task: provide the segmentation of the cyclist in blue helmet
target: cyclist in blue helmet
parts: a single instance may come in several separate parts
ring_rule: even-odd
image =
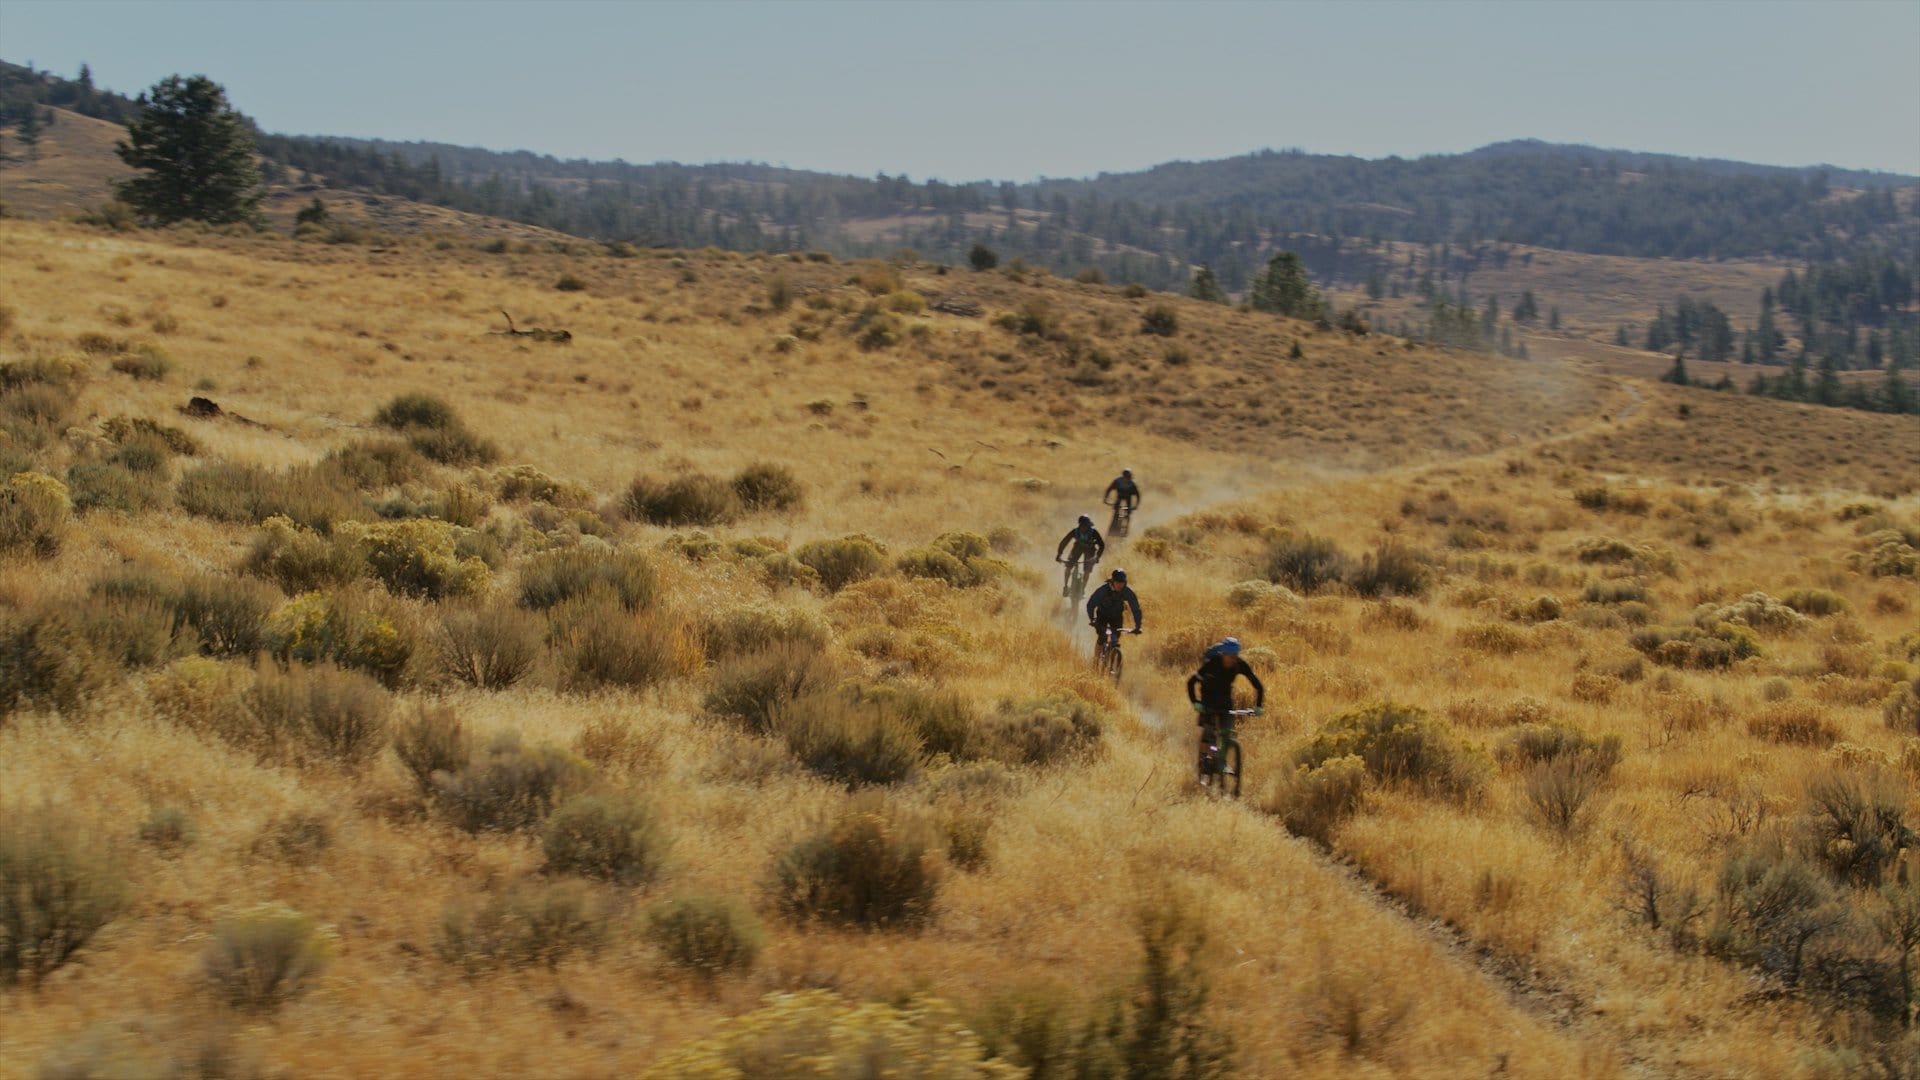
[[[1216,727],[1232,732],[1233,684],[1236,677],[1244,677],[1254,690],[1256,713],[1264,709],[1264,688],[1260,680],[1240,657],[1242,646],[1236,637],[1227,637],[1207,649],[1203,662],[1187,681],[1187,696],[1197,715],[1197,721],[1212,742]]]

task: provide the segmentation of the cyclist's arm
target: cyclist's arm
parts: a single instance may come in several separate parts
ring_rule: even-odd
[[[1095,613],[1098,603],[1108,588],[1107,584],[1102,584],[1091,593],[1086,602],[1086,612],[1090,622],[1096,621]]]
[[[1200,704],[1200,699],[1198,691],[1201,681],[1199,674],[1195,672],[1188,677],[1186,689],[1188,701],[1192,704]]]
[[[1094,559],[1097,561],[1103,556],[1106,544],[1103,537],[1096,532],[1093,544]]]
[[[1074,538],[1075,530],[1070,530],[1062,539],[1056,549],[1056,559],[1059,559],[1066,549],[1068,545]]]
[[[1264,708],[1264,686],[1248,665],[1243,661],[1239,666],[1239,672],[1244,675],[1255,691],[1256,695],[1255,708]]]
[[[1134,622],[1134,628],[1137,632],[1141,628],[1142,622],[1141,608],[1136,595],[1129,587],[1124,596],[1132,611]]]

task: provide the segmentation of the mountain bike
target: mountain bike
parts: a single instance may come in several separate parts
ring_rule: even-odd
[[[1096,624],[1091,624],[1097,632],[1094,660],[1096,669],[1109,676],[1117,685],[1120,681],[1124,665],[1124,657],[1119,638],[1125,634],[1139,635],[1140,629],[1125,630],[1117,625],[1103,630]]]
[[[1113,510],[1107,534],[1110,538],[1125,538],[1130,530],[1130,522],[1134,507],[1134,500],[1122,497],[1109,504]]]
[[[1078,558],[1056,559],[1070,567],[1067,576],[1067,593],[1069,612],[1077,612],[1083,603],[1087,583],[1097,559]]]
[[[1241,790],[1243,777],[1241,748],[1234,733],[1234,718],[1258,714],[1259,709],[1234,709],[1223,712],[1202,713],[1203,723],[1200,735],[1197,769],[1198,781],[1201,787],[1228,798],[1237,798]],[[1206,724],[1205,719],[1214,719],[1221,722]]]

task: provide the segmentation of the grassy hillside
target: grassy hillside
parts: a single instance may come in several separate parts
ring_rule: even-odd
[[[1646,927],[1619,904],[1627,839],[1711,902],[1727,854],[1801,820],[1810,784],[1829,774],[1874,783],[1911,823],[1911,723],[1879,704],[1910,680],[1920,423],[1630,383],[1581,368],[1445,353],[1164,296],[1027,274],[700,252],[621,257],[521,243],[360,245],[0,222],[6,555],[0,565],[0,806],[5,872],[63,851],[100,927],[70,958],[6,952],[7,1070],[77,1076],[218,1061],[229,1075],[764,1075],[796,1047],[857,1046],[913,1075],[934,1061],[1135,1075],[1830,1075],[1875,1054],[1909,1055],[1888,1005],[1769,968],[1703,911],[1696,940]],[[1108,562],[1130,568],[1148,614],[1117,689],[1090,672],[1080,619],[1061,616],[1051,545],[1122,465],[1146,484],[1142,519]],[[1231,632],[1247,640],[1271,707],[1246,727],[1250,790],[1238,805],[1195,797],[1181,679],[1205,642]],[[1765,624],[1757,652],[1721,668],[1671,668],[1633,648],[1634,628],[1676,627],[1760,589],[1814,612]],[[1344,758],[1294,773],[1321,726],[1381,698],[1422,710],[1433,725],[1419,770]],[[1527,792],[1589,758],[1509,750],[1551,722],[1618,752],[1565,821],[1542,815]],[[1310,588],[1284,556],[1310,532],[1350,558]],[[1864,929],[1882,902],[1820,864],[1813,880]],[[568,341],[505,336],[499,310]],[[1884,948],[1847,958],[1884,981],[1894,957]],[[258,977],[270,957],[292,958],[284,985]],[[182,414],[190,395],[217,401],[220,417]]]

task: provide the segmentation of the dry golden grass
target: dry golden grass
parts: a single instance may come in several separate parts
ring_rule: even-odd
[[[1433,353],[1180,300],[1174,340],[1137,333],[1147,298],[1047,279],[689,252],[618,258],[406,244],[382,249],[202,235],[110,235],[64,226],[0,222],[0,291],[14,315],[1,360],[73,355],[87,332],[160,344],[175,367],[158,383],[92,364],[65,437],[34,452],[37,466],[64,475],[123,413],[187,428],[210,458],[286,467],[374,434],[373,413],[398,393],[434,393],[527,473],[435,466],[418,489],[372,493],[418,506],[459,483],[493,495],[480,525],[508,550],[489,573],[489,602],[513,604],[526,560],[542,547],[615,542],[643,548],[656,573],[654,608],[626,619],[660,646],[657,682],[581,692],[552,650],[511,690],[469,690],[436,672],[426,642],[401,676],[395,723],[432,701],[453,710],[479,748],[507,733],[587,760],[597,789],[644,798],[671,844],[656,883],[588,886],[610,916],[602,946],[521,970],[473,973],[436,955],[443,916],[542,875],[538,834],[463,831],[434,809],[391,751],[358,773],[264,761],[216,732],[231,709],[207,669],[244,679],[243,661],[198,661],[114,677],[81,709],[0,718],[0,789],[10,807],[67,806],[115,851],[133,887],[130,908],[38,988],[0,987],[9,1069],[27,1073],[94,1040],[164,1063],[218,1032],[269,1070],[309,1076],[633,1073],[775,991],[825,987],[852,1000],[941,995],[972,1016],[1001,994],[1031,990],[1084,1010],[1139,969],[1138,906],[1173,890],[1191,897],[1206,928],[1207,1022],[1233,1035],[1241,1075],[1792,1075],[1862,1029],[1815,1001],[1752,1002],[1740,968],[1672,950],[1612,907],[1623,832],[1707,888],[1752,784],[1780,815],[1827,752],[1747,735],[1768,679],[1819,705],[1845,742],[1899,762],[1905,745],[1870,704],[1881,654],[1920,606],[1911,578],[1868,579],[1847,568],[1863,522],[1916,520],[1911,494],[1840,521],[1846,486],[1873,487],[1905,462],[1896,427],[1818,491],[1688,486],[1724,476],[1637,457],[1616,426],[1666,445],[1670,399],[1570,369]],[[703,714],[712,642],[763,633],[818,640],[833,663],[860,682],[952,691],[984,717],[1003,701],[1064,696],[1106,716],[1098,754],[1041,768],[926,764],[886,797],[939,821],[986,820],[955,854],[929,925],[915,932],[845,930],[780,918],[765,889],[775,858],[847,804],[846,789],[805,772],[780,743]],[[1252,785],[1270,785],[1296,744],[1328,717],[1376,697],[1421,704],[1474,745],[1546,719],[1621,738],[1626,752],[1584,828],[1561,835],[1533,823],[1517,772],[1494,766],[1482,799],[1446,804],[1386,790],[1332,834],[1334,853],[1393,896],[1385,899],[1256,808],[1195,799],[1180,678],[1198,645],[1231,631],[1253,646],[1273,707],[1245,730]],[[1758,589],[1831,588],[1850,606],[1728,672],[1630,672],[1629,627],[1511,617],[1547,593],[1572,614],[1588,584],[1626,566],[1580,562],[1577,543],[1617,537],[1650,561],[1649,604],[1664,625]],[[1096,679],[1058,621],[1049,546],[1122,464],[1141,475],[1148,498],[1124,558],[1149,610],[1122,695]],[[258,529],[168,511],[84,514],[57,555],[0,561],[0,617],[37,609],[133,563],[168,573],[236,573]],[[224,912],[273,900],[315,918],[334,935],[330,966],[265,1022],[231,1015],[207,989],[197,961]],[[1427,596],[1382,604],[1342,593],[1228,604],[1277,527],[1329,536],[1357,557],[1387,537],[1442,554]],[[756,461],[790,465],[806,488],[803,505],[695,532],[626,522],[617,502],[635,476],[732,475]],[[768,941],[751,971],[698,980],[666,962],[638,921],[654,900],[696,894],[737,897],[760,910]],[[892,571],[892,558],[957,527],[997,536],[986,585],[966,590]],[[888,570],[831,595],[780,553],[858,531],[888,546]],[[1646,513],[1584,510],[1571,493],[1591,484],[1637,485],[1650,473]],[[870,299],[907,292],[979,302],[983,318],[923,312],[892,298],[857,328]],[[1816,450],[1825,417],[1739,400]],[[195,835],[177,850],[140,841],[141,823],[183,809]],[[435,602],[374,597],[393,628],[437,623]],[[502,307],[524,326],[570,329],[569,345],[492,336]],[[1510,625],[1512,654],[1453,647],[1462,628]],[[173,410],[196,392],[251,422],[189,420]],[[1694,409],[1729,440],[1756,421]],[[863,349],[859,335],[879,321],[897,340]],[[794,302],[771,310],[776,276]]]

